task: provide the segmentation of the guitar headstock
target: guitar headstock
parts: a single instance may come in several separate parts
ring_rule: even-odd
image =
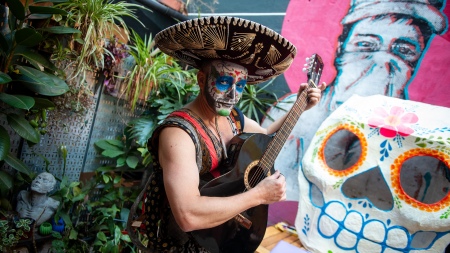
[[[314,54],[310,57],[306,58],[306,63],[305,63],[303,71],[307,73],[308,83],[311,87],[311,85],[316,88],[319,83],[322,72],[324,65],[321,57],[317,54]]]

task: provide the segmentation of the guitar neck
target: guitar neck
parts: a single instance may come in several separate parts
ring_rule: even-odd
[[[259,165],[265,171],[269,171],[273,166],[276,158],[284,145],[302,113],[304,112],[308,101],[307,88],[300,93],[288,114],[285,120],[270,143],[269,143],[265,152],[260,160]],[[308,83],[310,89],[316,87],[315,83],[310,79]]]

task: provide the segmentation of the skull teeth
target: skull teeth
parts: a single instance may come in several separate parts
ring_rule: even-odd
[[[411,242],[409,240],[410,236],[406,229],[401,227],[394,227],[388,228],[387,225],[378,220],[373,219],[371,220],[364,219],[364,216],[355,210],[348,211],[344,205],[340,202],[333,201],[325,205],[318,221],[318,231],[326,238],[334,238],[337,245],[344,249],[363,249],[369,247],[372,249],[380,249],[373,252],[383,252],[382,245],[384,245],[389,252],[403,252]]]

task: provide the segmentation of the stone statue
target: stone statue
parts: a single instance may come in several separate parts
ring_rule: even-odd
[[[20,191],[17,198],[17,203],[16,210],[21,218],[31,218],[35,220],[37,226],[50,219],[54,214],[60,203],[60,202],[46,195],[53,190],[56,183],[56,181],[53,175],[46,172],[41,172],[32,182],[30,191],[24,190]]]

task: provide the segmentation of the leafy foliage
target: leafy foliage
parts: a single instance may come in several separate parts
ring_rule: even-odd
[[[80,32],[75,29],[63,26],[57,26],[50,30],[43,28],[36,28],[31,25],[31,19],[33,22],[42,21],[47,24],[53,14],[66,15],[65,11],[55,8],[29,5],[27,0],[24,6],[20,0],[7,0],[9,11],[9,32],[5,34],[0,33],[0,101],[4,103],[0,113],[0,117],[5,117],[9,126],[0,126],[0,161],[4,161],[13,168],[19,171],[29,171],[23,163],[11,158],[9,154],[10,144],[9,127],[32,145],[39,142],[41,134],[45,134],[46,120],[46,114],[47,110],[54,108],[54,104],[46,98],[63,94],[68,91],[68,86],[58,68],[38,49],[44,43],[51,33],[56,31],[60,34]],[[2,185],[8,191],[10,185]]]
[[[116,167],[117,163],[100,167],[94,172],[92,177],[85,181],[81,182],[69,182],[68,178],[64,177],[60,183],[59,190],[51,196],[61,202],[55,216],[55,220],[62,218],[66,226],[64,231],[61,235],[55,234],[55,238],[52,243],[52,252],[119,252],[120,248],[128,247],[133,248],[131,241],[127,234],[122,233],[125,229],[125,221],[129,211],[127,205],[136,198],[137,191],[135,191],[132,182],[127,181],[124,176],[129,167],[136,168],[138,164],[137,158],[130,155],[125,160],[127,167],[123,165]],[[105,157],[110,158],[110,152],[104,151],[115,151],[124,150],[127,145],[118,140],[100,140],[95,145],[102,150]]]
[[[16,245],[22,237],[28,238],[27,234],[31,229],[30,225],[33,222],[29,219],[12,218],[7,220],[0,220],[0,252],[11,252],[10,250]]]
[[[237,105],[246,116],[253,119],[259,123],[261,115],[266,116],[273,120],[266,112],[268,108],[274,106],[280,109],[283,109],[274,104],[279,101],[275,93],[268,91],[267,87],[272,84],[275,79],[271,79],[268,83],[261,87],[254,85],[246,85],[242,97]]]
[[[74,51],[76,59],[72,59],[76,64],[73,76],[83,76],[82,80],[85,80],[85,72],[104,68],[104,53],[111,54],[104,46],[104,39],[108,39],[113,38],[114,33],[123,34],[128,40],[128,29],[123,18],[130,17],[140,23],[140,21],[134,13],[134,9],[142,9],[149,10],[142,6],[124,1],[102,0],[71,0],[69,1],[62,1],[55,4],[55,7],[67,12],[66,18],[62,18],[60,22],[68,26],[79,30],[81,32],[72,37],[72,42],[75,44]]]
[[[177,62],[172,59],[171,60],[170,70],[166,71],[164,75],[162,75],[159,84],[158,91],[152,94],[147,101],[148,109],[142,116],[129,122],[130,130],[130,137],[135,139],[138,145],[142,147],[146,147],[147,140],[150,138],[155,128],[172,112],[182,107],[186,104],[194,100],[198,95],[200,91],[197,82],[196,76],[197,70],[195,69],[183,70]],[[168,57],[165,53],[163,57]]]

